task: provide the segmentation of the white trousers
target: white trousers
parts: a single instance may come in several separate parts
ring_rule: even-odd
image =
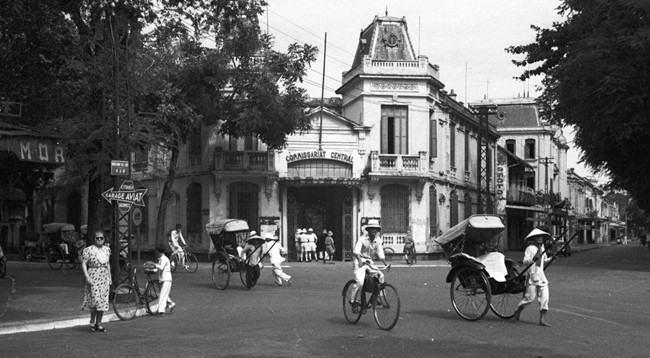
[[[532,285],[528,285],[524,294],[523,298],[518,305],[520,307],[524,307],[534,301],[537,296],[540,306],[540,310],[548,310],[549,292],[548,285],[540,286]]]
[[[371,275],[377,275],[380,283],[384,283],[384,276],[383,271],[375,270],[364,264],[361,268],[355,268],[354,273],[355,283],[352,290],[352,295],[355,299],[360,301],[358,294],[359,289],[362,287],[366,276],[366,274]]]
[[[282,280],[287,281],[291,280],[291,276],[283,272],[282,268],[281,268],[280,264],[276,263],[274,263],[273,265],[272,263],[273,270],[273,274],[276,284],[281,285],[283,284]]]
[[[166,308],[167,304],[171,304],[173,303],[170,297],[169,296],[172,284],[172,281],[162,281],[162,286],[161,286],[159,299],[158,310],[159,313],[165,313]]]

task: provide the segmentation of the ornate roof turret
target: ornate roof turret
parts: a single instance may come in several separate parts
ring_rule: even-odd
[[[362,30],[360,36],[355,58],[352,65],[352,69],[363,61],[364,56],[368,56],[373,60],[400,61],[413,61],[417,60],[416,54],[414,50],[408,33],[407,24],[405,17],[400,18],[396,17],[386,16],[381,17],[375,16],[374,20],[366,29]]]

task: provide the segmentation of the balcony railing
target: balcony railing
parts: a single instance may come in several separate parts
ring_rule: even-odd
[[[214,155],[215,161],[215,170],[249,171],[274,171],[274,151],[224,151],[217,148]]]
[[[535,194],[526,190],[510,189],[507,193],[507,203],[518,204],[535,205],[536,200],[535,199]]]
[[[371,171],[374,173],[383,172],[381,173],[410,174],[424,174],[428,171],[427,152],[421,152],[417,155],[384,154],[379,154],[378,151],[371,151],[370,155],[371,165]]]

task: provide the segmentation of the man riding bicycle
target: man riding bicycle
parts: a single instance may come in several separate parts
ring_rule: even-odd
[[[176,254],[179,258],[179,265],[184,268],[185,264],[185,257],[183,247],[189,246],[186,243],[182,234],[182,224],[176,224],[175,230],[172,230],[170,236],[169,245],[172,251],[172,255]]]
[[[367,274],[376,275],[379,279],[380,284],[384,282],[384,274],[375,266],[371,257],[372,251],[376,252],[379,259],[383,262],[384,266],[387,266],[385,258],[381,239],[378,234],[381,228],[377,219],[370,219],[365,229],[368,234],[360,237],[355,246],[353,251],[354,277],[356,281],[352,289],[352,296],[355,300],[351,303],[353,310],[358,312],[360,304],[360,300],[358,296],[358,290],[362,287]]]

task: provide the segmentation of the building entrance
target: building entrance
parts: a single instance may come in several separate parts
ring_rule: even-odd
[[[295,259],[297,254],[295,234],[296,230],[302,228],[307,229],[312,228],[320,238],[324,230],[332,231],[336,249],[334,260],[343,260],[346,253],[351,250],[352,240],[352,189],[344,186],[304,186],[302,187],[289,187],[287,191],[288,212],[287,223],[289,235],[288,244],[291,258]]]

